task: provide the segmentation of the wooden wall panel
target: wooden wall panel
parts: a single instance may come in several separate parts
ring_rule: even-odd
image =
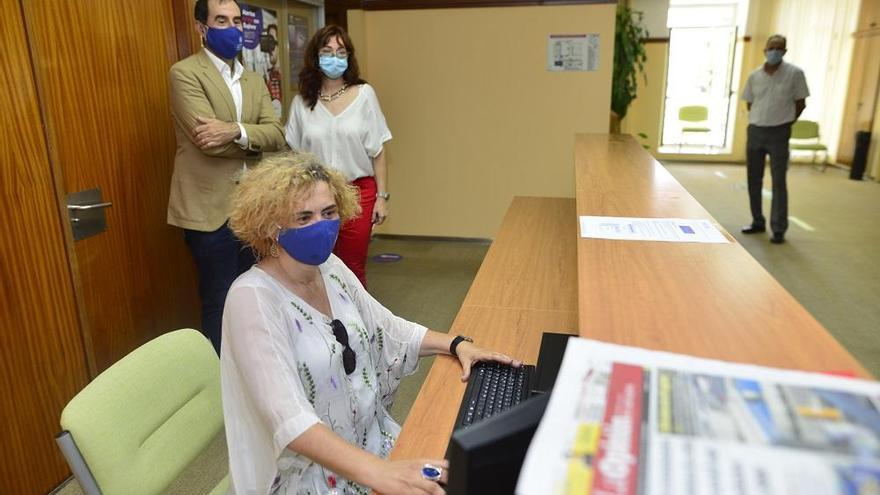
[[[0,464],[0,494],[47,493],[70,474],[54,442],[62,407],[89,379],[79,328],[59,209],[53,184],[20,7],[18,0],[0,0],[5,17],[0,34],[0,89],[0,113],[3,123],[0,127],[0,147],[3,151],[0,173],[0,209],[3,213],[3,234],[0,238],[0,418],[0,451],[4,460]]]
[[[148,339],[176,328],[199,325],[199,307],[194,266],[179,229],[166,225],[167,200],[176,145],[170,116],[167,71],[179,55],[173,6],[169,1],[121,2],[113,0],[88,0],[80,2],[60,2],[52,0],[28,0],[23,6],[53,163],[63,194],[99,187],[113,206],[106,210],[108,231],[75,243],[75,283],[79,293],[98,371],[102,370]]]
[[[176,37],[177,55],[178,60],[185,58],[199,49],[201,45],[201,39],[199,34],[196,29],[193,13],[195,0],[171,0]]]
[[[880,0],[862,0],[860,8],[858,23],[857,27],[858,31],[865,31],[880,28]]]

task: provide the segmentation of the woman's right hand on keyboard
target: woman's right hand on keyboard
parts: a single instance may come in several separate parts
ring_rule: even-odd
[[[497,362],[515,367],[520,367],[523,363],[504,354],[483,349],[469,342],[461,342],[456,350],[457,355],[462,367],[462,373],[461,378],[462,382],[466,382],[470,376],[472,366],[478,362]]]

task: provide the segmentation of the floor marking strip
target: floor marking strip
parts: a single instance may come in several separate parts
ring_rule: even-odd
[[[803,229],[807,231],[814,232],[815,228],[810,225],[802,220],[794,216],[789,216],[789,221],[797,225]]]

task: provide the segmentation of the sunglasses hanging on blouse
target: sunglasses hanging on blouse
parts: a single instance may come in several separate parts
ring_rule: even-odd
[[[335,318],[331,323],[331,327],[335,338],[344,348],[342,354],[345,373],[349,375],[353,373],[356,367],[356,356],[349,344],[349,340],[347,331],[342,322]]]

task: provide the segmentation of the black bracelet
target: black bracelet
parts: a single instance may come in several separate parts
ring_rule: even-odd
[[[457,357],[456,349],[460,343],[464,341],[468,342],[473,343],[473,339],[467,336],[457,335],[452,341],[450,345],[449,350],[452,355]]]

